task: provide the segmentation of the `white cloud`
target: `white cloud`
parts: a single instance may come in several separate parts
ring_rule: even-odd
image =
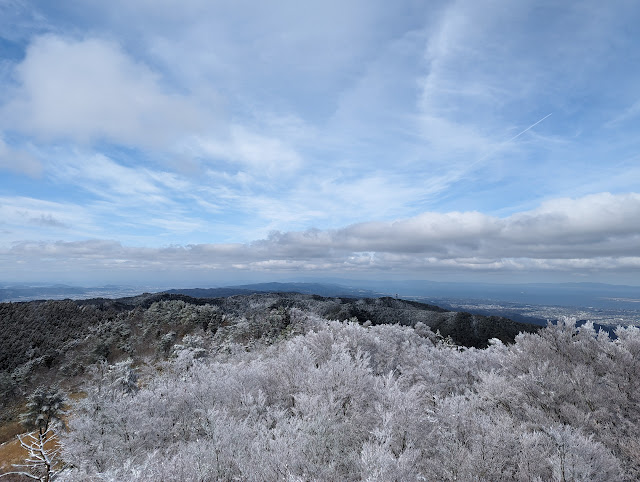
[[[578,199],[562,198],[546,201],[534,210],[512,216],[511,221],[505,229],[505,234],[508,240],[533,243],[537,242],[546,243],[557,239],[569,241],[573,239],[587,243],[605,239],[639,234],[640,218],[640,195],[636,193],[614,195],[607,192],[585,196]]]
[[[11,197],[7,196],[0,196],[0,226],[8,228],[0,246],[9,247],[12,242],[17,242],[35,237],[49,239],[59,239],[60,237],[68,239],[76,239],[101,234],[101,230],[96,227],[94,216],[87,208],[66,202],[58,202],[36,199],[24,196]]]
[[[297,152],[285,142],[274,136],[267,136],[253,132],[240,125],[230,125],[229,130],[229,135],[225,138],[221,136],[194,139],[201,151],[202,155],[214,161],[219,159],[244,165],[253,171],[260,172],[260,176],[289,175],[293,171],[300,167],[301,159]]]
[[[0,136],[0,169],[5,169],[33,177],[38,177],[41,175],[43,168],[42,163],[30,153],[24,150],[18,149],[14,149],[7,145],[4,140]]]
[[[203,186],[186,177],[175,173],[137,166],[133,167],[125,166],[102,154],[66,153],[51,162],[49,175],[61,185],[79,192],[90,192],[92,199],[87,204],[94,216],[99,218],[104,232],[117,233],[120,239],[136,239],[136,244],[152,241],[153,245],[161,244],[160,238],[174,239],[179,236],[207,231],[209,224],[191,205],[211,205],[207,201],[210,194]]]
[[[64,171],[61,175],[71,178],[80,183],[86,188],[110,197],[117,196],[126,196],[130,199],[143,197],[151,202],[163,199],[159,197],[161,191],[144,169],[125,167],[100,154],[96,154],[85,158],[80,156],[63,166]]]
[[[117,32],[122,38],[129,39],[132,49],[145,49],[146,53],[172,70],[179,64],[181,68],[173,74],[192,85],[220,83],[230,95],[244,96],[246,101],[258,103],[266,97],[279,97],[287,102],[283,92],[330,94],[357,71],[362,60],[375,55],[381,40],[393,35],[393,30],[403,28],[401,20],[406,20],[406,8],[388,10],[384,1],[357,0],[346,3],[338,0],[309,1],[301,4],[292,0],[268,4],[253,0],[243,0],[227,3],[193,0],[189,1],[133,2],[119,0],[95,6],[93,25]]]
[[[636,269],[640,261],[640,194],[614,195],[604,193],[577,199],[563,199],[551,200],[534,210],[515,214],[506,218],[497,218],[475,212],[461,213],[424,213],[413,218],[387,222],[362,223],[335,230],[312,230],[280,233],[275,231],[267,238],[248,244],[202,244],[161,248],[144,248],[126,247],[115,241],[44,242],[20,243],[4,250],[4,257],[37,265],[44,263],[77,263],[88,268],[133,269],[148,270],[162,265],[167,271],[236,270],[280,271],[285,270],[311,270],[373,272],[389,270],[417,274],[431,270],[506,272],[582,272]]]
[[[165,146],[188,132],[205,128],[207,117],[193,99],[171,92],[162,82],[162,78],[147,66],[130,58],[113,42],[92,38],[77,40],[51,35],[34,38],[27,50],[25,59],[15,68],[17,86],[10,100],[1,110],[4,128],[18,130],[35,135],[44,140],[63,139],[86,142],[104,139],[130,145]]]

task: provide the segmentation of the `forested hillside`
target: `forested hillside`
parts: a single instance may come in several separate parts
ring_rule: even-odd
[[[640,476],[640,329],[618,328],[616,340],[596,332],[590,324],[577,328],[569,321],[540,330],[503,319],[473,316],[388,298],[361,300],[286,294],[266,294],[197,300],[177,295],[148,295],[126,299],[5,304],[0,306],[10,352],[3,360],[3,398],[8,403],[29,394],[37,385],[58,386],[74,394],[66,426],[53,424],[62,452],[57,455],[59,480],[176,480],[328,480],[414,481],[423,480],[603,480],[637,480]],[[38,344],[17,338],[40,336]]]
[[[59,381],[69,382],[82,377],[86,367],[99,361],[115,362],[124,358],[164,357],[184,335],[197,332],[215,334],[219,328],[245,322],[259,331],[252,335],[262,335],[263,329],[276,334],[286,327],[290,309],[295,308],[336,320],[355,319],[362,323],[369,321],[374,324],[397,323],[412,326],[421,321],[462,346],[486,346],[489,339],[495,337],[510,343],[519,331],[533,331],[536,327],[512,322],[504,318],[488,317],[447,311],[434,306],[387,298],[373,299],[329,298],[291,293],[247,295],[205,299],[176,294],[148,294],[130,298],[25,302],[21,303],[0,303],[0,321],[3,333],[0,349],[0,403],[6,408],[1,412],[4,419],[16,415],[5,406],[39,384],[49,384]]]

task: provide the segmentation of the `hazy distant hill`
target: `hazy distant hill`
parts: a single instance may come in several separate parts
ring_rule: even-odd
[[[236,287],[224,287],[220,288],[195,288],[173,289],[165,291],[163,293],[174,294],[179,294],[189,296],[195,298],[210,298],[225,297],[239,295],[247,295],[261,292],[264,290],[254,289],[247,289]]]
[[[421,280],[383,281],[377,280],[350,280],[349,283],[366,289],[383,292],[389,294],[397,293],[402,297],[420,297],[494,300],[498,301],[574,307],[592,307],[636,310],[640,305],[640,286],[634,286],[584,282],[580,283],[518,283],[508,284],[445,282]]]
[[[62,296],[66,297],[71,296],[81,296],[86,293],[86,289],[82,288],[63,285],[58,285],[54,286],[20,286],[0,287],[0,301],[9,300],[30,300],[36,297],[47,299]]]
[[[266,292],[279,293],[290,293],[313,294],[323,296],[332,297],[336,296],[361,298],[366,297],[371,298],[383,296],[382,293],[369,290],[350,287],[335,284],[294,282],[290,283],[274,282],[260,283],[205,289],[198,288],[192,289],[174,289],[166,291],[168,293],[182,294],[198,298],[207,298],[223,296],[228,296]]]
[[[173,289],[168,293],[179,293],[198,298],[205,298],[264,292],[294,292],[324,296],[363,297],[398,296],[407,299],[434,299],[483,300],[527,304],[636,311],[640,308],[640,287],[597,283],[543,283],[505,284],[446,282],[419,280],[391,281],[387,280],[321,280],[312,282],[280,282],[260,283],[212,288],[195,288]],[[144,288],[112,285],[90,288],[64,285],[22,284],[0,283],[0,301],[26,301],[38,299],[53,299],[119,298],[144,292],[158,292],[162,289],[149,287]]]
[[[116,298],[133,295],[144,291],[140,288],[125,286],[109,285],[98,287],[81,287],[58,284],[54,285],[30,285],[26,284],[14,285],[6,285],[0,285],[0,302],[13,301],[25,301],[54,299],[58,300],[67,299],[82,299],[102,297]]]
[[[305,294],[314,294],[323,296],[372,297],[382,296],[383,293],[365,289],[361,289],[329,283],[287,283],[271,282],[212,288],[187,288],[166,290],[167,293],[187,295],[196,298],[209,298],[233,296],[264,292],[295,292]],[[110,285],[90,288],[65,285],[4,285],[0,284],[0,302],[9,301],[24,301],[54,299],[75,299],[106,298],[115,299],[135,295],[144,291],[150,291],[149,288],[139,288],[124,286]],[[156,292],[161,290],[150,290]]]

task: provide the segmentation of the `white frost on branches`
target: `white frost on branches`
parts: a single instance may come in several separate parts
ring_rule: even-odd
[[[17,436],[21,447],[27,452],[27,456],[23,464],[14,464],[13,466],[20,470],[10,472],[0,475],[0,477],[11,475],[18,475],[43,482],[51,482],[55,480],[60,472],[61,461],[59,457],[60,448],[55,439],[55,434],[49,426],[44,432],[40,431],[33,432]]]
[[[355,323],[320,320],[317,316],[295,312],[295,337],[248,348],[244,335],[238,338],[239,347],[211,350],[209,357],[191,357],[188,364],[179,356],[164,363],[160,372],[141,381],[138,392],[87,389],[88,398],[76,402],[68,433],[63,434],[64,459],[74,467],[65,472],[65,480],[250,480],[372,480],[466,480],[521,481],[637,480],[640,473],[640,329],[618,329],[616,341],[595,332],[590,324],[577,329],[570,320],[535,334],[521,334],[514,345],[493,342],[487,350],[457,349],[422,325],[416,328],[382,325],[364,327]]]

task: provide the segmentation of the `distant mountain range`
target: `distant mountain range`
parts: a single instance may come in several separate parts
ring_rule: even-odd
[[[88,288],[61,284],[49,285],[40,285],[20,284],[16,285],[4,284],[0,284],[0,302],[6,302],[10,301],[14,302],[27,301],[42,299],[60,300],[65,299],[82,299],[102,297],[109,298],[115,298],[134,295],[142,292],[142,288],[113,285],[108,285],[100,287],[92,287]]]
[[[391,294],[397,293],[401,298],[449,298],[495,300],[495,301],[576,307],[616,308],[636,310],[640,308],[640,286],[617,285],[585,282],[579,283],[540,283],[506,284],[451,282],[443,282],[419,280],[391,281],[365,280],[354,280],[347,283],[364,289]]]
[[[290,283],[270,282],[225,287],[204,289],[200,288],[188,289],[173,289],[165,292],[175,294],[182,294],[197,298],[204,298],[221,297],[257,293],[292,293],[311,294],[328,297],[375,298],[388,295],[386,293],[369,290],[350,287],[335,284],[315,283],[293,282]]]
[[[198,298],[219,297],[266,292],[293,292],[331,297],[373,298],[387,296],[409,299],[444,299],[488,300],[526,304],[628,310],[640,310],[640,287],[597,283],[553,283],[497,284],[421,281],[342,280],[338,282],[275,282],[248,284],[210,288],[196,288],[172,289],[165,292],[186,295]],[[26,301],[38,299],[58,299],[117,298],[139,294],[143,292],[160,292],[164,290],[147,287],[129,287],[113,285],[89,288],[64,285],[9,285],[0,283],[0,301]]]

